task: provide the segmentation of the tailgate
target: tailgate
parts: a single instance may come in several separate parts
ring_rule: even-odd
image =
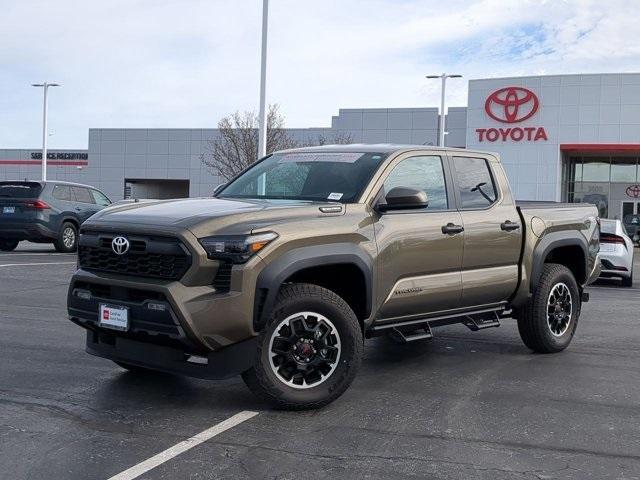
[[[13,224],[27,222],[34,220],[37,216],[39,201],[38,199],[43,187],[39,182],[17,182],[5,181],[0,183],[0,225]]]

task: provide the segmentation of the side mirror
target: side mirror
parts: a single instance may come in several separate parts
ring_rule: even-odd
[[[388,192],[385,197],[385,203],[380,203],[377,207],[379,211],[384,212],[394,210],[417,209],[427,208],[428,204],[428,196],[424,191],[406,187],[395,187]]]
[[[226,183],[221,183],[223,184],[220,184],[215,187],[214,187],[212,195],[214,198],[226,185]]]

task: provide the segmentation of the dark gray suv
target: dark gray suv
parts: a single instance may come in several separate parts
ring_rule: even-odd
[[[2,181],[0,185],[0,250],[7,251],[14,250],[20,241],[25,240],[40,243],[53,243],[58,252],[74,252],[77,247],[78,227],[90,216],[111,204],[109,198],[94,187],[73,183],[57,181]]]

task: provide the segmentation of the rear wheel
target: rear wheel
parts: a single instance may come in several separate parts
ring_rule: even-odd
[[[67,253],[71,253],[76,251],[77,247],[77,228],[73,223],[69,222],[64,222],[59,232],[58,237],[54,243],[55,248],[58,252]]]
[[[294,410],[319,408],[335,400],[348,388],[355,376],[361,361],[363,346],[362,332],[355,314],[343,299],[330,290],[312,284],[294,284],[283,287],[279,294],[269,322],[258,338],[258,350],[254,366],[242,375],[245,382],[252,391],[279,408]]]
[[[2,240],[0,240],[0,250],[3,251],[12,251],[16,249],[19,243],[19,241]]]
[[[632,287],[633,283],[633,270],[631,270],[630,275],[627,277],[622,277],[622,285],[625,287]]]
[[[576,329],[581,308],[579,290],[575,279],[571,271],[563,265],[549,263],[544,265],[542,274],[533,294],[527,303],[518,314],[518,328],[521,337],[526,346],[538,353],[555,353],[563,350],[570,344]]]

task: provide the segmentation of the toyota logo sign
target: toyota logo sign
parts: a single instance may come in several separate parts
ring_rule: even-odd
[[[632,185],[626,188],[626,193],[629,197],[634,198],[639,198],[640,196],[640,185]]]
[[[126,238],[122,236],[117,236],[112,241],[112,250],[118,255],[123,255],[127,253],[130,247],[130,242]]]
[[[489,117],[503,123],[516,123],[521,122],[530,118],[537,112],[539,105],[539,101],[537,97],[531,90],[521,87],[505,87],[494,92],[487,97],[485,104],[485,110]]]

